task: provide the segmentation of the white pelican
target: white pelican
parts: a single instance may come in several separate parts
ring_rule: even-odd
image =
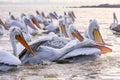
[[[75,16],[73,12],[74,11],[70,11],[69,10],[68,15],[65,11],[64,14],[65,23],[68,27],[69,25],[74,23],[76,17]]]
[[[49,14],[46,19],[43,23],[45,25],[43,29],[43,30],[47,30],[46,33],[52,32],[57,33],[59,32],[58,23],[58,18],[56,14],[54,13],[49,13]],[[55,20],[56,20],[56,21],[55,22]],[[47,25],[46,26],[46,24],[47,24]]]
[[[17,20],[11,12],[9,12],[9,16],[8,19],[11,20]]]
[[[110,29],[113,30],[116,28],[117,28],[118,24],[118,20],[115,13],[113,13],[113,22],[110,26]]]
[[[13,50],[13,54],[7,52],[2,50],[0,52],[0,71],[5,71],[9,70],[13,68],[15,68],[21,64],[21,62],[18,57],[16,47],[16,40],[17,40],[29,51],[31,52],[29,53],[35,54],[33,52],[24,39],[22,33],[20,29],[16,27],[12,27],[11,29],[10,27],[10,39]]]
[[[116,32],[113,33],[119,35],[120,33],[120,23],[119,25],[118,20],[115,13],[113,13],[113,22],[110,26],[110,29]]]
[[[20,54],[24,53],[26,55],[20,55],[20,57],[22,64],[28,63],[29,64],[40,64],[44,62],[45,61],[63,61],[67,59],[67,62],[75,62],[79,60],[80,62],[81,60],[81,55],[82,57],[85,56],[85,59],[81,61],[83,61],[88,60],[89,55],[90,56],[93,58],[91,58],[92,60],[95,59],[95,56],[100,55],[98,54],[104,53],[111,52],[111,49],[108,48],[104,46],[99,45],[101,44],[96,44],[95,42],[91,40],[87,40],[80,42],[76,40],[73,40],[71,41],[62,48],[58,49],[46,46],[39,46],[42,44],[46,42],[47,38],[43,40],[41,40],[43,39],[35,41],[30,44],[30,46],[34,52],[36,54],[33,56],[28,53],[30,52],[28,52],[24,49],[22,53]],[[79,57],[79,59],[75,60],[77,59],[72,59],[76,57]],[[94,57],[92,57],[93,55]]]
[[[36,10],[36,14],[37,14],[35,18],[36,20],[39,24],[44,22],[45,20],[45,16],[44,12],[39,13],[39,12],[40,11]]]
[[[105,42],[104,42],[99,30],[99,25],[97,21],[95,20],[91,20],[88,28],[85,32],[84,37],[85,35],[85,38],[91,39],[98,43],[105,44]]]

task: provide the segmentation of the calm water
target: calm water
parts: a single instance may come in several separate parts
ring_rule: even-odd
[[[83,33],[88,26],[90,18],[91,19],[95,19],[99,22],[100,26],[100,30],[104,40],[105,40],[106,43],[112,45],[107,47],[113,48],[112,49],[113,51],[114,52],[103,55],[100,56],[97,60],[93,61],[82,62],[69,64],[60,64],[52,63],[48,65],[33,65],[35,66],[28,65],[20,66],[18,69],[5,72],[0,72],[0,80],[12,80],[10,79],[17,80],[59,80],[92,80],[120,80],[120,38],[119,36],[113,35],[113,33],[110,29],[109,31],[109,26],[112,22],[113,21],[112,17],[112,13],[115,11],[119,21],[120,17],[120,9],[118,8],[70,8],[58,7],[32,6],[12,6],[8,5],[10,6],[0,6],[0,16],[3,20],[4,21],[8,16],[8,12],[11,11],[17,18],[23,12],[27,14],[35,14],[35,10],[44,11],[46,15],[49,12],[55,11],[59,14],[63,14],[64,10],[65,11],[73,10],[74,11],[77,18],[75,22],[76,27],[78,28],[81,33]],[[5,31],[5,35],[1,38],[0,39],[0,49],[6,50],[11,52],[12,50],[9,40],[8,33],[9,32]],[[34,40],[37,37],[33,37]]]

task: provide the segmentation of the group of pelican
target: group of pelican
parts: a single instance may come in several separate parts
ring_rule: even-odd
[[[13,49],[13,53],[12,54],[5,51],[0,50],[0,71],[6,71],[16,67],[20,65],[27,64],[42,64],[47,61],[56,62],[77,62],[91,60],[95,60],[100,54],[104,54],[112,51],[110,48],[106,47],[106,44],[103,39],[100,33],[99,29],[99,25],[97,21],[95,20],[91,20],[89,24],[88,28],[85,32],[83,37],[76,28],[74,24],[76,16],[75,15],[73,11],[66,12],[65,11],[63,16],[57,16],[59,15],[55,12],[51,12],[47,15],[49,16],[45,16],[44,12],[39,13],[39,11],[36,11],[37,16],[31,15],[30,14],[28,18],[25,14],[21,14],[21,19],[18,19],[13,16],[11,12],[9,12],[9,17],[6,21],[5,23],[1,20],[0,19],[0,23],[7,31],[9,28],[9,33],[11,44]],[[30,29],[37,30],[39,30],[38,29],[47,31],[45,36],[42,36],[36,40],[31,41]],[[54,21],[57,20],[59,24],[57,25],[54,24]],[[22,44],[18,46],[16,40]],[[26,35],[26,36],[24,35],[25,33]],[[28,27],[29,25],[29,29]]]

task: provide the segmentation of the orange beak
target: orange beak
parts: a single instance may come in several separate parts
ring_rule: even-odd
[[[67,33],[64,26],[60,26],[61,30],[61,32],[65,35],[63,36],[68,37]]]
[[[80,33],[76,30],[73,32],[72,31],[72,35],[80,41],[80,42],[84,40],[84,39]]]
[[[92,47],[97,48],[101,50],[102,54],[105,54],[109,52],[113,52],[111,51],[113,50],[103,45],[97,45]]]
[[[104,45],[105,43],[103,40],[103,39],[98,29],[95,29],[93,30],[94,40],[96,42]]]
[[[15,38],[27,49],[33,56],[34,54],[34,53],[25,40],[23,39],[22,38],[20,35],[16,35],[16,37]]]
[[[35,19],[34,17],[31,19],[34,24],[40,29],[41,29],[40,25],[38,23]]]

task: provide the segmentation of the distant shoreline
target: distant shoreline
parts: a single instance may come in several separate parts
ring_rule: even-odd
[[[0,6],[30,6],[28,5],[32,6],[30,5],[35,6],[40,6],[44,7],[49,6],[54,7],[58,7],[71,8],[120,8],[120,4],[113,4],[115,5],[109,4],[102,4],[98,5],[86,6],[78,6],[74,5],[76,6],[69,5],[71,6],[65,5],[49,5],[51,4],[48,5],[36,3],[37,4],[29,3],[30,4],[22,3],[15,3],[17,4],[11,3],[0,3]]]
[[[101,4],[99,5],[95,6],[97,5],[87,6],[71,6],[67,8],[120,8],[120,4],[113,5],[109,4]]]

